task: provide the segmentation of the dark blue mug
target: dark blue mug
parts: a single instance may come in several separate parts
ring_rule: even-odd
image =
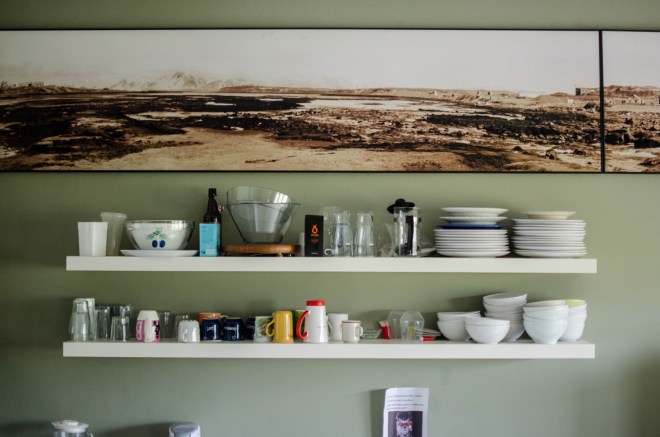
[[[202,319],[200,326],[200,336],[202,341],[219,340],[221,339],[221,325],[219,319]]]
[[[229,317],[224,321],[223,334],[223,340],[228,341],[242,341],[244,338],[245,327],[244,323],[242,319],[237,317]]]

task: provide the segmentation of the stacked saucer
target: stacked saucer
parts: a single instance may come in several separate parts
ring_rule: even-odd
[[[560,258],[580,257],[587,254],[586,247],[584,240],[586,235],[586,223],[582,220],[529,218],[531,219],[514,219],[512,243],[516,254],[527,257]]]
[[[437,253],[444,256],[459,257],[497,257],[509,254],[508,236],[507,229],[500,222],[507,218],[499,216],[507,209],[491,208],[465,208],[454,207],[450,208],[442,208],[448,215],[440,218],[447,222],[435,228],[435,244]]]

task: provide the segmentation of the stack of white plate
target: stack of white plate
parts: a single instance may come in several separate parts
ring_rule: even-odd
[[[450,207],[452,208],[441,208],[448,214],[442,218],[446,223],[434,228],[436,253],[444,256],[459,257],[494,257],[503,256],[509,254],[508,236],[507,229],[500,222],[507,218],[499,216],[507,209],[493,208]]]
[[[512,243],[516,254],[527,257],[561,258],[580,257],[587,254],[586,246],[584,240],[586,236],[586,223],[582,220],[556,219],[531,219],[514,219]]]

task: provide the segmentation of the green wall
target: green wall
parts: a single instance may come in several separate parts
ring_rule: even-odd
[[[379,436],[383,389],[396,386],[425,386],[431,388],[429,430],[431,436],[656,436],[660,427],[660,360],[659,331],[660,238],[658,232],[660,177],[649,175],[365,174],[165,173],[0,173],[0,408],[0,436],[48,435],[49,421],[72,417],[90,423],[98,436],[164,436],[171,422],[186,420],[200,422],[204,436]],[[266,274],[65,272],[65,256],[77,254],[76,221],[95,219],[102,210],[124,211],[132,218],[174,217],[198,219],[204,209],[206,187],[225,188],[242,184],[268,186],[291,194],[304,204],[292,228],[300,228],[304,213],[314,212],[322,205],[338,204],[354,210],[365,207],[380,210],[398,196],[413,200],[423,208],[427,234],[445,206],[467,205],[505,207],[514,215],[523,210],[544,209],[575,210],[588,224],[588,255],[599,259],[597,275],[421,274]],[[326,298],[329,311],[346,311],[373,324],[393,308],[420,308],[430,321],[438,310],[479,308],[480,296],[495,291],[527,291],[533,300],[557,297],[586,298],[590,310],[585,337],[596,344],[596,360],[415,361],[82,359],[61,357],[72,297],[93,296],[99,302],[132,302],[137,308],[158,307],[176,312],[218,309],[226,313],[243,314],[303,306],[306,298]],[[275,27],[611,28],[660,30],[660,4],[656,0],[554,1],[527,0],[401,1],[254,1],[0,0],[0,28]],[[227,240],[239,241],[232,223],[226,220]]]

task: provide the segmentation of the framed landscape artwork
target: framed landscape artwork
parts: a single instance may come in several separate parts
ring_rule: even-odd
[[[600,31],[411,30],[305,29],[213,29],[205,30],[111,30],[1,31],[0,38],[0,171],[219,171],[454,172],[570,172],[597,173],[603,170],[600,99]],[[643,150],[630,145],[636,141],[634,126],[650,126],[658,120],[618,102],[608,110],[608,136],[628,128],[630,135],[608,149],[608,171],[645,171],[658,164],[620,164],[621,156],[651,159],[654,135],[648,127]],[[630,76],[625,86],[659,86],[643,77]],[[654,60],[653,71],[658,71],[658,34],[651,34]],[[620,38],[617,33],[605,32],[605,45]],[[605,48],[606,63],[612,59]]]
[[[605,171],[630,173],[647,172],[660,173],[660,32],[632,32],[608,31],[603,33],[603,66],[605,110]]]

